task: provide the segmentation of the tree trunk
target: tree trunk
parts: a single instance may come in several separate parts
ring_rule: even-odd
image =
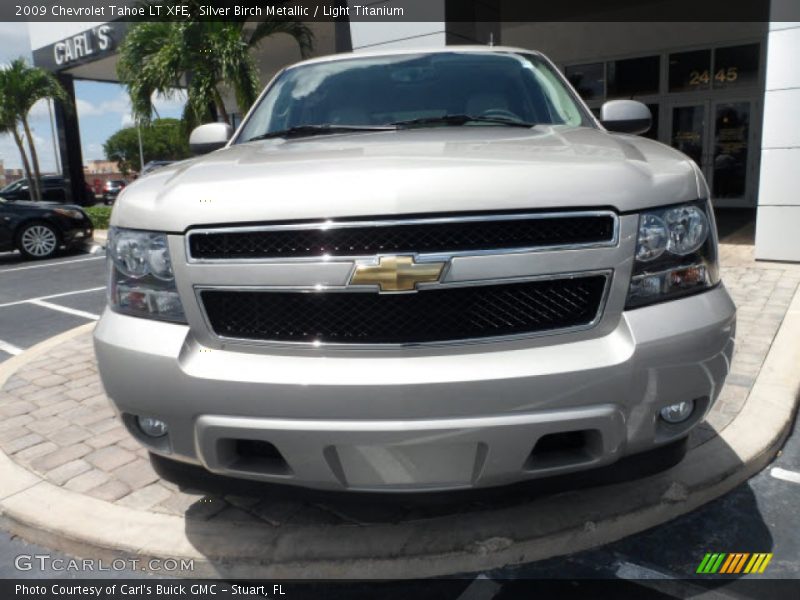
[[[34,139],[27,120],[27,117],[23,116],[21,120],[27,139],[31,157],[35,186],[34,186],[36,197],[37,199],[42,200],[41,189],[40,185],[41,179],[41,175],[38,157],[35,147]]]
[[[223,100],[218,90],[214,87],[214,100],[217,110],[218,116],[222,117],[223,121],[228,124],[231,124],[229,116],[225,108]]]
[[[13,127],[11,132],[15,142],[19,150],[23,165],[23,169],[28,182],[28,191],[31,200],[34,200],[33,193],[32,178],[31,169],[27,154],[24,147],[22,139],[16,127]]]

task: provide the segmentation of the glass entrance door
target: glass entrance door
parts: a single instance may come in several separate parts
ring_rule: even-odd
[[[714,203],[718,206],[747,206],[751,204],[754,184],[752,151],[751,146],[753,134],[751,124],[752,102],[748,100],[715,101],[709,100],[699,100],[694,102],[676,103],[670,105],[667,114],[670,123],[667,128],[668,138],[662,140],[692,158],[700,167],[708,181]]]
[[[676,105],[671,108],[671,123],[669,144],[694,160],[707,176],[708,156],[707,126],[709,105],[708,101],[684,105]]]
[[[712,104],[713,118],[713,134],[711,151],[712,169],[710,184],[712,191],[712,196],[718,204],[722,202],[740,204],[745,204],[749,194],[750,175],[751,101],[717,101]]]

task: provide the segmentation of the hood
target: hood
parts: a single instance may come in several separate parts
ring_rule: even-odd
[[[176,232],[200,225],[430,213],[524,209],[607,207],[623,212],[696,199],[703,193],[693,163],[684,155],[664,145],[640,137],[614,134],[599,129],[541,125],[531,129],[467,126],[326,135],[295,139],[273,139],[230,146],[202,157],[165,167],[132,183],[121,191],[112,216],[111,225]]]
[[[78,210],[82,211],[81,206],[60,203],[52,201],[41,201],[19,200],[9,200],[9,205],[13,206],[22,207],[28,209],[40,209],[43,211],[47,211],[56,208],[60,208]]]

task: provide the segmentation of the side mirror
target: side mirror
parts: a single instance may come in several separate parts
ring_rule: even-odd
[[[648,107],[640,102],[632,100],[613,100],[603,103],[601,111],[601,124],[609,131],[639,135],[648,131],[651,126],[652,116]]]
[[[195,154],[203,154],[211,152],[220,148],[227,144],[233,133],[231,126],[226,123],[209,123],[197,127],[191,133],[189,141],[190,150]]]

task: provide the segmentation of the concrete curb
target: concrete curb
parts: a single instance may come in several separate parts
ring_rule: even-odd
[[[800,380],[800,289],[796,293],[743,410],[718,436],[690,451],[681,463],[666,471],[644,479],[543,497],[519,506],[394,524],[284,527],[274,528],[196,520],[132,509],[83,496],[46,482],[0,453],[0,525],[25,538],[72,554],[110,559],[132,555],[144,561],[150,558],[193,559],[194,569],[174,574],[198,577],[269,578],[396,578],[433,576],[484,570],[543,559],[602,545],[652,527],[690,511],[727,492],[765,467],[778,451],[792,423]],[[92,323],[48,340],[0,366],[0,386],[15,370],[65,340],[90,330]]]

